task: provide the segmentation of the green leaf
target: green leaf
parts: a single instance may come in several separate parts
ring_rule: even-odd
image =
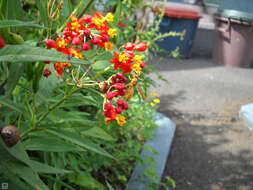
[[[24,110],[16,104],[9,99],[10,98],[4,97],[0,97],[0,104],[1,104],[16,111],[20,113],[24,113]]]
[[[96,180],[89,174],[87,173],[88,174],[77,175],[73,174],[69,174],[68,177],[69,181],[80,186],[90,189],[96,189],[103,190],[106,188],[103,185]]]
[[[168,176],[164,177],[167,179],[167,183],[173,187],[171,188],[176,188],[176,182]]]
[[[114,189],[110,184],[110,183],[106,181],[106,184],[109,190],[114,190]]]
[[[97,60],[93,66],[93,69],[96,70],[102,70],[111,65],[109,62],[110,61],[104,60],[99,60],[98,62]]]
[[[75,133],[72,133],[72,132],[60,129],[46,129],[46,131],[59,137],[69,141],[80,146],[85,148],[89,150],[97,153],[110,158],[113,158],[113,156],[112,156],[99,146],[100,145],[95,144],[91,141],[87,139],[86,139],[79,135]]]
[[[93,98],[95,97],[89,96],[84,96],[84,95],[80,93],[76,93],[72,95],[71,95],[69,99],[68,99],[64,102],[64,106],[73,104],[74,105],[75,103],[79,103],[79,107],[81,105],[90,105],[97,106],[98,104],[98,102]]]
[[[37,24],[31,22],[27,22],[16,20],[0,20],[0,28],[16,27],[31,27],[42,28],[46,28]]]
[[[69,62],[75,64],[87,64],[89,63],[82,60],[74,58],[68,59],[67,56],[55,50],[49,50],[44,48],[31,46],[27,45],[6,45],[5,47],[0,50],[0,63],[1,61],[14,62],[31,62],[42,61],[63,62]]]
[[[32,132],[30,135],[32,136],[31,140],[28,140],[26,147],[25,145],[26,150],[34,150],[50,152],[60,152],[79,151],[85,151],[85,150],[74,145],[68,143],[59,139],[55,138],[55,136],[51,137],[42,136],[42,135],[38,136],[33,136]],[[33,134],[36,135],[40,134],[41,133],[37,132]],[[43,133],[43,135],[48,135],[48,133]]]
[[[115,139],[106,132],[106,131],[99,127],[94,127],[90,129],[85,131],[82,131],[81,134],[89,136],[98,138],[109,141],[115,141]]]
[[[87,126],[94,124],[94,121],[90,121],[90,122],[85,119],[85,117],[87,114],[88,113],[77,111],[64,111],[60,109],[56,109],[51,113],[54,117],[55,123],[59,123],[72,122],[70,123],[77,122],[82,123]]]
[[[27,19],[27,11],[26,13],[22,7],[21,3],[23,3],[19,0],[8,0],[8,19],[18,19],[23,20]]]
[[[23,73],[25,65],[17,64],[19,65],[12,63],[14,64],[11,64],[10,68],[10,72],[8,78],[8,80],[5,87],[6,90],[5,93],[6,96],[9,96],[15,88],[19,80]]]
[[[43,21],[45,26],[49,27],[49,18],[48,18],[49,16],[47,10],[47,0],[34,0],[36,1],[36,5],[38,8],[40,13],[40,17],[41,17]]]
[[[29,189],[29,185],[27,184],[23,181],[17,176],[13,174],[10,172],[5,172],[4,175],[5,178],[6,176],[6,179],[3,178],[2,180],[0,176],[0,182],[4,182],[8,183],[8,188],[11,189],[25,190]]]
[[[42,190],[49,190],[42,180],[41,180],[36,172],[30,168],[20,163],[14,162],[9,162],[7,166],[7,169],[11,172],[17,175],[29,184],[35,188],[40,188]]]
[[[55,168],[46,164],[42,163],[32,160],[30,162],[34,170],[39,173],[57,174],[61,174],[70,173],[73,171],[70,171],[58,168]]]
[[[9,153],[11,155],[17,159],[28,165],[30,165],[30,159],[25,150],[22,144],[22,143],[19,142],[14,146],[10,148],[8,146],[7,148],[3,141],[1,137],[0,139],[0,143]]]

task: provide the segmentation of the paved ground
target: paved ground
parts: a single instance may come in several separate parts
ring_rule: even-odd
[[[155,73],[151,73],[151,77],[160,85],[154,90],[161,95],[161,102],[159,111],[170,117],[177,125],[177,129],[169,158],[164,172],[164,176],[170,176],[177,182],[177,190],[253,190],[253,132],[250,132],[240,120],[238,113],[240,106],[245,103],[253,102],[253,69],[248,69],[232,68],[214,65],[210,59],[195,57],[187,60],[179,60],[165,59],[158,65],[157,58],[151,63],[169,83],[159,80]]]

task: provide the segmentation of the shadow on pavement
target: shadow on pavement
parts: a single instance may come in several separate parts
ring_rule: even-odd
[[[169,176],[176,181],[177,186],[176,190],[253,190],[253,149],[250,149],[253,141],[247,142],[251,144],[244,146],[237,146],[230,138],[232,135],[232,139],[239,137],[244,139],[244,136],[230,125],[223,126],[190,124],[183,121],[184,120],[176,117],[177,129],[170,154],[168,158],[166,167],[164,172],[163,181],[165,182],[164,176]],[[164,110],[161,112],[173,120],[174,118],[172,111]],[[162,190],[163,188],[158,189]]]

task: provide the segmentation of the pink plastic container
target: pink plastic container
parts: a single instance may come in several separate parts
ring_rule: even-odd
[[[216,16],[215,19],[216,23],[215,38],[215,43],[213,52],[213,56],[214,62],[218,64],[222,64],[227,66],[242,67],[249,67],[250,63],[253,58],[253,23],[248,21],[244,21],[240,19],[228,18]]]

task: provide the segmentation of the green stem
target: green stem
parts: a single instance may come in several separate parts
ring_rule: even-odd
[[[84,13],[86,13],[86,12],[92,4],[94,1],[95,0],[90,0],[86,6],[83,10],[78,16],[79,19]]]
[[[48,108],[47,112],[45,112],[33,126],[34,127],[30,128],[27,130],[20,136],[21,138],[25,136],[32,131],[36,130],[36,128],[41,121],[47,117],[50,112],[51,112],[61,104],[70,96],[76,91],[75,85],[68,93],[69,94],[63,95],[65,96],[51,107]]]
[[[42,40],[45,30],[44,27],[41,31],[37,44],[39,44]]]
[[[72,15],[75,15],[83,5],[84,4],[86,0],[81,0],[81,1],[77,7],[76,8],[71,14],[61,27],[57,30],[57,33],[60,33],[66,25],[71,19]]]
[[[36,127],[43,119],[47,117],[47,115],[61,104],[71,95],[75,92],[75,85],[69,92],[66,96],[65,94],[64,96],[61,100],[56,103],[51,107],[47,110],[47,112],[43,114],[35,124],[34,128],[36,128]]]

